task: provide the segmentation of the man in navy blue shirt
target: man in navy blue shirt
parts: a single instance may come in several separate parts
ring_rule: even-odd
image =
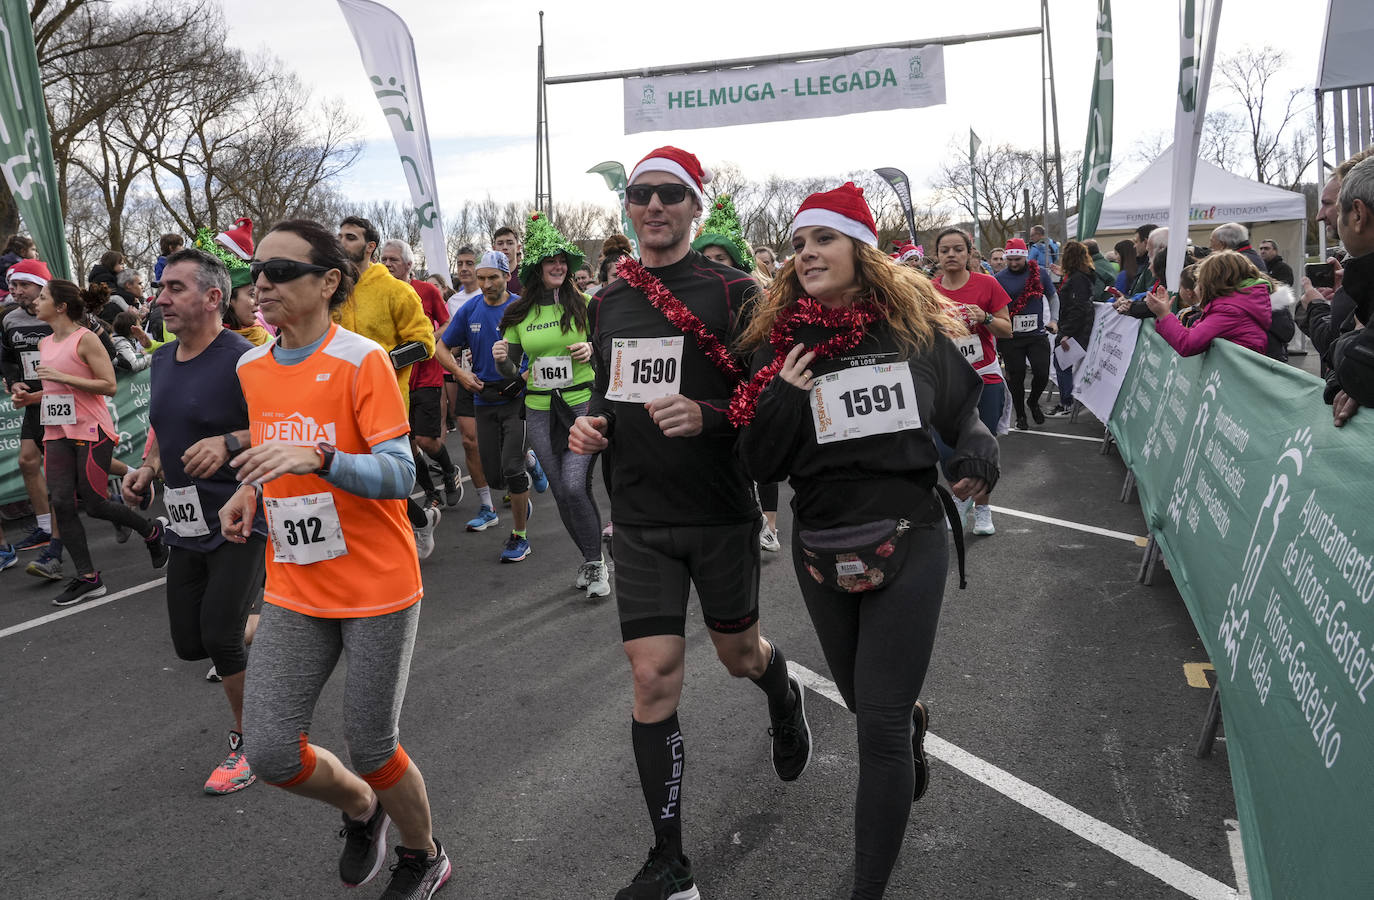
[[[1039,404],[1039,400],[1049,381],[1050,344],[1048,334],[1057,332],[1059,302],[1050,272],[1030,258],[1025,242],[1020,239],[1011,239],[1003,252],[1008,266],[994,276],[1013,301],[1007,308],[1012,318],[1013,333],[1009,339],[998,338],[998,349],[1006,369],[1008,387],[1011,393],[1018,430],[1028,430],[1026,401],[1023,395],[1028,363],[1032,373],[1029,410],[1036,424],[1044,424],[1045,416]]]

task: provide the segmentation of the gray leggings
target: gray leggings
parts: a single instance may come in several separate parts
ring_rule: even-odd
[[[528,438],[544,469],[554,495],[563,525],[587,562],[601,560],[601,519],[592,490],[592,471],[596,456],[577,454],[569,450],[557,455],[552,446],[551,430],[554,421],[551,412],[546,410],[527,409]],[[575,416],[586,415],[589,403],[582,403],[571,406]]]
[[[366,777],[389,767],[399,748],[398,721],[405,692],[421,605],[419,601],[405,609],[382,616],[332,619],[308,616],[265,602],[247,668],[243,709],[245,748],[255,772],[269,783],[286,786],[305,780],[313,769],[314,755],[306,743],[317,701],[343,651],[348,655],[344,690],[344,735],[352,767],[376,788],[390,787]],[[403,768],[388,780],[393,783],[404,772]]]

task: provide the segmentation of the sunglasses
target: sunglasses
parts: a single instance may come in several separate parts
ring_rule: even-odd
[[[279,284],[295,280],[307,274],[320,274],[330,271],[331,268],[284,258],[276,258],[263,261],[253,261],[250,265],[250,276],[256,282],[260,275],[265,275],[270,282]]]
[[[678,183],[665,183],[654,185],[641,184],[628,186],[625,194],[627,202],[633,205],[644,206],[649,204],[653,196],[657,194],[664,205],[673,205],[683,202],[689,194],[689,188],[685,185]]]

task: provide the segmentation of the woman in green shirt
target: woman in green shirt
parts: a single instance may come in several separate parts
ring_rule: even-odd
[[[577,289],[573,274],[583,261],[583,254],[554,229],[542,214],[534,213],[528,226],[524,257],[520,271],[523,292],[507,307],[501,322],[502,340],[493,345],[493,357],[506,377],[518,377],[523,359],[528,361],[525,403],[528,440],[544,467],[565,528],[584,557],[573,586],[586,590],[588,598],[609,596],[609,576],[601,549],[601,519],[592,491],[592,470],[595,457],[576,454],[568,450],[568,433],[574,419],[587,413],[594,376],[591,364],[592,347],[589,342],[587,297]]]

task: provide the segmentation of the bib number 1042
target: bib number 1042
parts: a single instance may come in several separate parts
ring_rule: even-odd
[[[812,385],[810,402],[818,444],[823,444],[919,428],[921,424],[914,381],[908,363],[896,363],[853,367],[817,377]]]

